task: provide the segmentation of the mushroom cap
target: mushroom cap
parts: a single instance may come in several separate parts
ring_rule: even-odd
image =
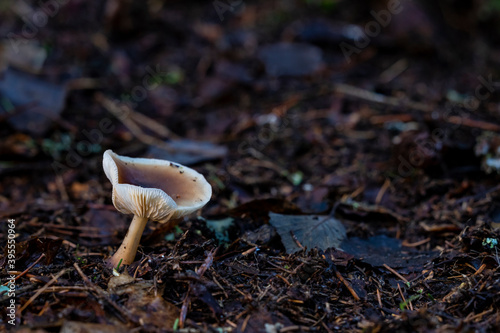
[[[144,217],[150,220],[164,223],[172,219],[183,217],[203,207],[210,199],[212,192],[212,188],[203,175],[192,169],[173,162],[165,160],[142,158],[132,158],[119,155],[108,149],[103,156],[103,168],[107,177],[113,185],[113,193],[112,198],[115,208],[122,213]]]

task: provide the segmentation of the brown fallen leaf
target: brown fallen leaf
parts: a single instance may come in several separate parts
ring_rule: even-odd
[[[0,114],[7,114],[15,110],[16,108],[22,111],[8,118],[9,123],[18,131],[27,132],[34,135],[41,135],[46,131],[58,120],[61,113],[65,106],[67,91],[65,85],[58,85],[42,80],[35,76],[8,68],[0,81],[0,93],[9,106],[6,110],[0,110]]]
[[[109,292],[121,297],[128,297],[128,300],[124,303],[124,307],[128,309],[132,315],[137,316],[140,322],[146,325],[151,325],[157,328],[165,329],[169,329],[173,328],[175,321],[179,316],[180,312],[178,308],[161,297],[162,291],[156,289],[153,281],[143,281],[137,280],[125,273],[118,276],[112,277],[108,284],[108,288]]]

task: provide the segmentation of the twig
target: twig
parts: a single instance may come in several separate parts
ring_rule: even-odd
[[[14,280],[15,281],[22,277],[23,276],[32,268],[43,258],[45,257],[45,253],[42,253],[38,259],[22,272],[22,273],[17,276]]]
[[[44,257],[45,257],[45,254],[42,254],[37,260],[22,272],[18,274],[18,276],[13,280],[15,281],[26,274],[29,270],[33,267]],[[7,271],[11,274],[16,274],[15,271]],[[3,284],[5,286],[9,284],[11,282],[9,281]]]
[[[135,271],[134,272],[133,278],[135,279],[137,275],[139,269],[144,263],[145,262],[150,259],[147,257],[145,257],[140,263],[137,267]]]
[[[191,282],[189,282],[188,290],[182,304],[181,311],[179,319],[179,327],[183,329],[186,318],[190,302],[190,294],[192,289],[191,286]],[[212,264],[214,259],[214,254],[218,251],[218,247],[207,254],[207,256],[204,262],[196,271],[196,275],[200,278],[203,276],[206,271],[210,268]]]
[[[341,94],[363,100],[369,102],[397,107],[405,107],[420,111],[427,112],[431,112],[433,109],[433,107],[427,104],[404,100],[399,98],[391,97],[376,93],[363,89],[353,86],[345,84],[336,84],[334,87],[334,91]]]
[[[471,314],[464,319],[464,323],[467,323],[472,321],[476,319],[484,316],[489,314],[495,310],[492,308],[489,309],[484,311],[478,314],[472,315],[472,316],[470,315],[474,313],[472,311]]]
[[[78,263],[75,262],[73,265],[77,271],[78,273],[82,278],[85,284],[95,290],[96,288],[95,286],[88,278],[83,272],[79,266]]]
[[[288,286],[290,287],[292,285],[286,278],[279,274],[277,274],[276,277],[277,277],[284,281],[287,285]]]
[[[64,292],[73,290],[76,291],[89,291],[89,288],[85,286],[51,286],[44,291],[47,292]]]
[[[97,101],[108,111],[121,121],[129,130],[135,137],[144,143],[149,145],[153,145],[166,150],[172,153],[174,150],[171,145],[158,139],[154,137],[144,133],[138,125],[133,121],[132,117],[130,117],[132,110],[126,106],[122,105],[122,106],[117,105],[115,102],[107,98],[102,94],[98,93],[96,96]]]
[[[248,314],[243,323],[241,328],[241,332],[244,332],[246,328],[251,317],[251,316],[252,315]]]
[[[356,301],[360,301],[360,298],[347,280],[341,275],[339,271],[335,269],[335,273],[337,277],[344,284]]]
[[[387,178],[382,186],[379,191],[376,197],[375,202],[376,205],[379,205],[385,193],[389,187],[391,183],[389,179]]]
[[[94,284],[90,280],[83,272],[76,261],[73,265],[78,273],[81,277],[87,287],[95,293],[98,297],[103,299],[121,315],[125,318],[134,323],[134,324],[138,324],[138,321],[130,314],[126,310],[122,308],[112,300],[110,298],[106,292],[99,287]]]
[[[403,294],[399,283],[396,285],[398,285],[398,289],[400,293],[401,297],[403,301],[403,305],[404,303],[405,305],[408,309],[408,305],[405,298]]]
[[[139,112],[135,112],[128,107],[126,107],[130,109],[130,114],[133,119],[138,123],[139,123],[145,127],[146,127],[157,134],[165,138],[180,138],[169,129],[159,123],[148,117]]]
[[[428,113],[434,110],[432,105],[406,100],[394,97],[390,97],[353,86],[345,84],[336,84],[334,87],[334,91],[338,93],[343,94],[349,97],[363,100],[369,102],[397,107],[405,107]],[[484,121],[470,119],[458,116],[450,116],[444,120],[450,124],[463,125],[469,127],[482,129],[483,130],[500,132],[500,126]]]
[[[241,256],[246,256],[256,251],[257,249],[257,247],[253,247],[241,253],[243,255]]]
[[[176,256],[178,252],[180,247],[184,242],[186,239],[190,229],[189,229],[184,232],[184,233],[179,239],[174,246],[174,247],[171,253],[172,253],[172,256]]]
[[[485,191],[484,191],[472,196],[468,196],[458,199],[457,200],[455,203],[456,205],[460,205],[464,202],[467,202],[471,200],[476,201],[477,201],[488,195],[500,190],[500,185],[497,185]]]
[[[190,296],[191,288],[191,284],[189,284],[187,292],[182,305],[180,314],[179,319],[179,328],[184,328],[184,324],[186,319],[188,309],[190,302]]]
[[[404,241],[400,244],[403,246],[408,247],[416,247],[424,244],[430,241],[432,239],[429,237],[424,239],[423,239],[419,241],[412,243],[410,243],[406,240],[402,240]]]
[[[409,283],[409,281],[404,277],[396,271],[390,267],[386,264],[383,264],[383,266],[406,283]]]
[[[267,264],[268,264],[276,268],[277,269],[292,275],[296,273],[297,272],[291,271],[280,266],[273,263],[274,262],[268,261],[267,260]],[[302,266],[304,264],[302,263],[298,266]]]
[[[213,262],[214,258],[214,254],[217,252],[218,248],[218,247],[208,253],[207,257],[205,260],[204,264],[203,264],[198,268],[196,272],[199,277],[202,277],[206,271],[207,270],[210,268]]]
[[[479,267],[475,273],[471,275],[474,276],[478,275],[482,273],[486,267],[486,264],[482,264],[481,267]]]
[[[387,84],[388,83],[405,71],[408,67],[408,60],[404,58],[397,60],[394,64],[393,64],[387,69],[380,74],[380,79],[381,83]]]
[[[348,198],[353,199],[354,199],[365,190],[365,186],[363,185],[355,189],[351,194],[347,195]],[[339,202],[337,202],[336,204],[338,207],[339,203]]]
[[[487,131],[492,131],[499,132],[500,130],[500,126],[489,122],[479,120],[475,120],[462,117],[458,116],[451,116],[445,120],[448,121],[446,122],[457,125],[462,125],[473,128],[478,128]]]
[[[377,298],[380,308],[384,307],[383,306],[381,299],[381,297],[379,289],[377,287],[376,291],[377,289]]]
[[[322,321],[321,323],[322,325],[328,333],[332,333],[334,332],[330,329],[329,329],[327,325]]]
[[[216,278],[217,277],[213,276],[212,277],[213,280],[222,291],[224,294],[227,300],[228,296],[229,297],[224,288],[219,282]]]
[[[338,84],[334,86],[334,91],[352,98],[360,99],[368,102],[396,107],[404,107],[423,112],[428,113],[435,109],[431,105],[387,96],[346,84]],[[445,122],[456,125],[462,125],[473,128],[477,128],[488,131],[500,132],[500,126],[486,121],[470,119],[458,116],[451,116],[444,119]],[[382,118],[376,118],[373,120],[376,124],[386,119]],[[428,115],[425,119],[435,120]]]
[[[376,125],[383,125],[389,122],[409,122],[415,119],[414,118],[411,114],[388,114],[386,115],[376,115],[370,116],[369,120],[371,124]]]
[[[70,268],[67,268],[62,270],[55,276],[45,285],[36,292],[18,311],[20,313],[25,309],[41,294],[62,276],[71,270]]]
[[[290,230],[290,234],[292,238],[298,247],[302,249],[300,250],[304,250],[305,249],[303,245],[300,242],[295,235],[292,230]]]

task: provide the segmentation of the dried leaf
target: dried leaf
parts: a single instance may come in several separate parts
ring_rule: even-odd
[[[437,256],[439,253],[435,251],[417,251],[413,249],[401,246],[401,240],[389,237],[385,235],[377,235],[367,239],[363,239],[355,237],[350,238],[341,243],[342,250],[367,263],[374,266],[382,266],[386,263],[393,268],[397,268],[400,273],[407,273],[421,270],[423,266]]]
[[[38,238],[36,237],[16,244],[16,270],[23,270],[38,260],[43,253],[45,256],[35,267],[45,266],[52,264],[58,253],[62,244],[62,239],[58,239]],[[5,248],[5,252],[7,253],[7,248]]]
[[[259,59],[265,64],[266,72],[272,76],[295,76],[310,75],[317,71],[323,66],[322,53],[320,49],[312,45],[296,43],[280,43],[262,47],[259,51]]]
[[[19,113],[9,117],[9,122],[16,130],[28,132],[37,135],[43,134],[53,123],[54,119],[58,119],[60,114],[64,108],[67,90],[64,86],[57,85],[41,80],[34,76],[11,69],[8,69],[0,82],[0,92],[2,104],[0,108],[0,114],[8,114],[19,108]]]
[[[317,248],[324,250],[333,247],[339,247],[341,243],[346,237],[346,231],[342,223],[333,217],[328,216],[308,215],[285,215],[270,213],[270,224],[275,227],[282,240],[282,242],[286,249],[287,253],[293,253],[302,250],[292,236],[293,234],[300,244],[308,249]]]
[[[179,309],[173,304],[168,302],[160,296],[163,292],[156,290],[154,281],[144,281],[136,280],[125,273],[117,277],[112,277],[108,284],[108,290],[112,293],[119,296],[129,298],[125,303],[125,307],[134,315],[139,317],[141,322],[145,325],[151,325],[168,329],[172,328],[176,319],[179,315]]]

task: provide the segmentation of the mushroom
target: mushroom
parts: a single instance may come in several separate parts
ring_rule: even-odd
[[[113,185],[112,201],[116,209],[122,213],[134,215],[128,231],[119,249],[107,262],[109,266],[116,267],[120,262],[125,265],[131,264],[134,260],[141,237],[148,220],[164,223],[183,217],[201,208],[209,201],[212,191],[211,186],[201,174],[194,170],[176,163],[165,160],[142,158],[133,158],[118,155],[111,150],[106,150],[103,156],[103,168],[106,175]]]

